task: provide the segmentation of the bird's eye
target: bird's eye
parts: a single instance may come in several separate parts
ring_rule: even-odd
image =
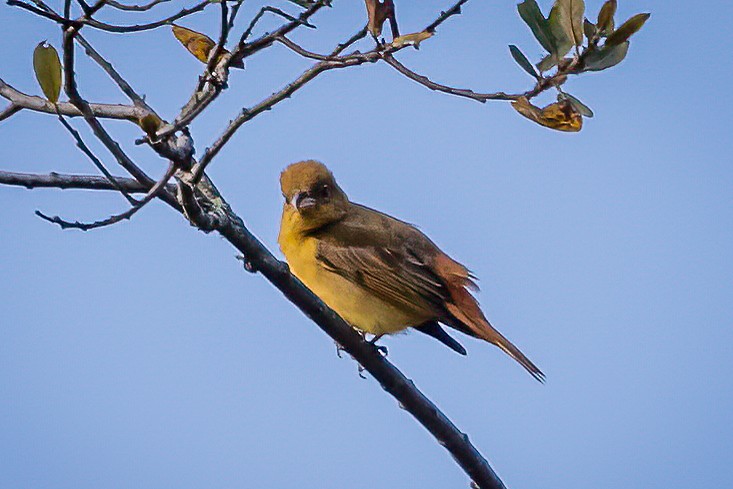
[[[323,198],[324,199],[328,199],[330,196],[331,190],[329,186],[330,185],[324,184],[319,190],[319,197]]]

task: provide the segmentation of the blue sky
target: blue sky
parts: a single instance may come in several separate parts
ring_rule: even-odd
[[[733,175],[730,140],[730,2],[689,3],[621,0],[619,17],[650,10],[653,18],[633,40],[628,60],[611,70],[570,79],[566,88],[597,112],[580,134],[553,133],[520,117],[505,103],[480,104],[428,91],[381,64],[325,74],[284,103],[243,127],[210,166],[210,175],[253,232],[275,251],[280,210],[279,171],[290,162],[312,157],[327,163],[351,198],[414,223],[481,278],[480,300],[492,322],[546,372],[548,383],[541,386],[496,348],[462,337],[469,354],[463,358],[429,338],[411,333],[386,339],[392,361],[465,431],[511,488],[562,487],[566,489],[724,487],[733,484],[730,456],[733,443],[733,328]],[[115,194],[0,187],[0,487],[77,489],[96,488],[369,487],[467,487],[466,478],[447,453],[371,379],[361,380],[351,359],[338,359],[332,342],[261,277],[244,272],[227,242],[198,232],[161,203],[147,207],[131,221],[93,232],[62,231],[34,217],[33,210],[91,221],[122,210],[125,202]],[[514,42],[536,61],[542,52],[510,3],[474,1],[417,50],[400,53],[399,60],[436,80],[477,90],[526,91],[532,81],[511,60],[506,45]],[[167,119],[186,101],[202,68],[164,28],[127,37],[85,30],[85,34]],[[13,171],[93,173],[93,168],[53,117],[23,112],[0,124],[0,167]],[[249,59],[246,70],[233,74],[230,88],[191,129],[200,152],[222,131],[230,118],[297,76],[309,64],[279,46]],[[21,11],[3,5],[0,20],[6,26],[0,76],[21,90],[39,94],[31,70],[31,50],[44,38],[59,47],[58,30]],[[326,51],[364,23],[363,2],[336,0],[333,9],[317,14],[318,31],[299,31],[293,38],[314,51]],[[125,101],[90,62],[79,60],[79,88],[90,101]],[[423,28],[449,1],[396,2],[404,32]],[[110,123],[109,128],[144,168],[159,176],[165,168],[149,150],[129,144],[140,135],[130,124]],[[215,8],[181,23],[216,36]],[[111,157],[88,136],[89,145],[113,168]],[[241,19],[251,17],[259,1],[243,7]],[[115,14],[106,18],[123,23],[132,17]],[[594,14],[602,2],[587,1]]]

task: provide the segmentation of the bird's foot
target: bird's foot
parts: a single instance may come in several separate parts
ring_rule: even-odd
[[[377,341],[382,338],[382,334],[378,335],[375,335],[371,340],[367,341],[374,346],[377,350],[383,357],[387,357],[388,355],[388,350],[386,346],[381,345],[377,345],[376,342]]]
[[[341,352],[346,351],[344,347],[340,344],[338,342],[334,341],[334,342],[336,349],[336,353],[338,357],[339,358],[343,358]]]
[[[358,364],[358,374],[361,379],[367,379],[367,378],[363,373],[365,370],[365,368],[360,364]]]

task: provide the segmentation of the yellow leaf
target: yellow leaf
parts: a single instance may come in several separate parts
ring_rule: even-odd
[[[435,33],[425,31],[404,35],[398,37],[393,40],[392,45],[397,48],[400,48],[407,45],[414,45],[418,49],[421,42],[433,36]]]
[[[583,121],[581,113],[580,115],[568,100],[562,100],[551,104],[541,109],[531,104],[526,97],[521,97],[517,100],[512,102],[514,109],[527,118],[545,127],[566,132],[577,132],[581,130]]]
[[[58,100],[62,84],[62,74],[60,61],[56,49],[44,40],[35,47],[33,55],[33,63],[35,75],[40,86],[44,94],[49,101],[55,104]]]
[[[172,30],[174,35],[195,58],[204,63],[208,63],[208,58],[211,51],[217,44],[212,39],[205,35],[189,29],[176,25],[172,25]]]
[[[151,112],[140,118],[138,122],[139,126],[143,129],[148,136],[153,137],[161,126],[163,122],[157,115]]]

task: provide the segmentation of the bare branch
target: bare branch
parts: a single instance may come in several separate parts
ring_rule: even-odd
[[[433,82],[426,77],[418,74],[410,70],[390,55],[385,55],[383,59],[387,63],[401,73],[411,79],[433,90],[443,92],[448,94],[472,99],[483,103],[489,100],[517,100],[521,95],[510,95],[503,92],[489,93],[476,93],[469,89],[463,89],[455,88]]]
[[[107,4],[112,7],[121,10],[126,11],[130,11],[141,12],[149,10],[157,5],[170,1],[171,0],[154,0],[147,4],[143,5],[129,5],[118,2],[114,0],[107,0]]]
[[[14,172],[0,171],[0,184],[24,187],[28,189],[41,188],[94,190],[117,191],[119,186],[129,193],[146,193],[150,188],[131,178],[114,176],[110,179],[94,175],[79,175],[61,174],[53,172],[44,175],[38,174]],[[176,185],[170,184],[165,187],[165,191],[169,193],[175,193]],[[178,205],[173,207],[179,209]]]
[[[24,108],[11,102],[7,107],[0,112],[0,121],[7,119],[23,109]]]
[[[271,33],[266,34],[247,44],[244,34],[240,40],[239,44],[233,55],[234,60],[240,60],[253,54],[273,44],[277,37],[286,35],[291,32],[299,26],[307,24],[308,19],[325,6],[330,6],[331,0],[319,0],[293,20],[285,24]]]
[[[60,113],[58,117],[62,124],[72,136],[75,140],[78,148],[89,158],[100,171],[121,194],[127,199],[130,204],[134,205],[138,203],[137,199],[132,198],[123,187],[117,185],[115,180],[104,165],[93,153],[84,142],[80,135],[65,119]]]
[[[224,47],[227,41],[229,33],[229,29],[228,8],[226,4],[226,0],[221,0],[220,3],[221,10],[220,35],[219,40],[217,44],[210,54],[203,74],[199,80],[199,84],[196,91],[201,91],[205,83],[209,82],[212,76],[214,68],[224,50]]]
[[[34,213],[41,218],[52,223],[58,224],[63,229],[67,229],[71,228],[86,231],[112,225],[123,220],[128,220],[148,203],[158,196],[164,191],[168,182],[172,177],[176,170],[175,164],[171,162],[164,176],[152,187],[141,201],[135,203],[131,208],[124,212],[110,217],[104,220],[98,221],[91,223],[84,223],[77,221],[72,222],[61,219],[59,216],[50,217],[37,210]]]
[[[314,53],[303,48],[291,40],[284,36],[278,36],[276,40],[298,54],[304,57],[311,59],[324,61],[331,60],[335,58],[335,56],[327,56]]]
[[[265,13],[269,12],[282,17],[288,20],[310,28],[315,28],[315,26],[307,22],[307,20],[301,20],[292,16],[277,8],[269,6],[266,6],[261,8],[259,12],[255,15],[247,28],[241,36],[241,41],[246,41],[249,37],[258,21],[263,17]]]
[[[321,60],[303,73],[295,80],[279,91],[252,107],[243,109],[240,113],[228,126],[219,138],[205,152],[193,171],[193,182],[196,183],[201,177],[206,167],[241,126],[258,115],[269,110],[278,103],[290,97],[299,89],[323,72],[335,69],[341,69],[366,63],[376,62],[388,55],[403,49],[406,45],[395,46],[391,45],[381,46],[365,53],[356,52],[347,56],[327,57],[306,51],[291,41],[287,40],[290,44],[303,53]],[[277,36],[272,39],[281,42],[287,39],[283,36]],[[352,39],[357,37],[352,35]]]
[[[175,14],[160,20],[151,23],[122,26],[109,24],[92,19],[85,19],[70,21],[59,15],[28,4],[20,0],[7,0],[7,5],[16,6],[40,16],[47,18],[64,26],[69,25],[76,26],[80,24],[85,25],[108,32],[121,33],[139,32],[154,29],[174,22],[190,15],[201,11],[211,4],[213,0],[205,0],[190,8],[184,9]]]
[[[55,105],[43,98],[36,96],[28,95],[16,89],[0,79],[0,96],[6,99],[16,106],[21,108],[55,115],[59,112],[65,116],[74,117],[82,116],[81,111],[69,102],[59,102]],[[147,113],[145,109],[137,107],[117,104],[103,104],[89,103],[89,107],[94,117],[110,119],[137,121]]]
[[[173,123],[161,129],[153,139],[157,141],[168,137],[189,124],[207,108],[209,104],[215,100],[226,86],[230,66],[242,62],[243,58],[271,45],[277,35],[283,35],[302,25],[323,6],[330,5],[330,0],[320,0],[298,17],[282,26],[274,32],[261,37],[251,43],[245,43],[242,38],[231,54],[225,53],[218,57],[215,67],[211,67],[217,83],[205,83],[197,88],[183,107]],[[151,142],[150,138],[143,138],[135,142],[140,143]],[[210,76],[204,81],[210,81]]]
[[[81,97],[76,84],[74,69],[74,39],[78,31],[78,27],[70,26],[64,31],[63,46],[64,85],[65,91],[70,101],[81,113],[87,123],[91,128],[97,138],[103,143],[116,159],[119,165],[123,167],[127,172],[139,181],[148,185],[153,185],[154,181],[128,157],[117,142],[113,139],[94,115],[86,101]]]
[[[237,0],[235,4],[233,6],[231,10],[228,26],[229,32],[233,29],[236,17],[237,17],[239,10],[242,5],[244,1],[245,0]]]
[[[423,30],[433,33],[437,28],[439,26],[449,18],[452,16],[461,14],[462,12],[461,8],[465,4],[470,0],[460,0],[446,11],[442,12],[440,16]]]
[[[143,97],[139,95],[115,69],[110,62],[106,60],[103,56],[96,51],[86,39],[79,34],[75,40],[85,49],[85,53],[100,66],[117,85],[120,89],[133,103],[136,107],[142,107],[148,112],[154,112],[145,101]]]
[[[343,43],[338,44],[334,50],[332,51],[331,56],[335,56],[341,54],[343,51],[356,42],[362,39],[367,35],[368,31],[368,27],[365,25],[361,30],[356,33]]]

